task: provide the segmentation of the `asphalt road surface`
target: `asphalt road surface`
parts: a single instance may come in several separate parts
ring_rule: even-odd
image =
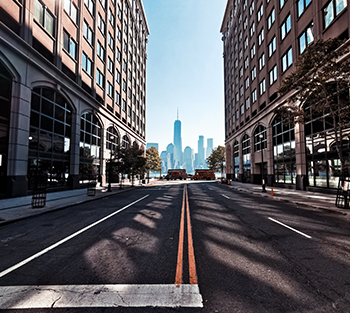
[[[0,227],[0,310],[7,312],[109,312],[316,312],[350,312],[350,224],[347,216],[334,214],[236,191],[216,182],[164,182],[157,185],[137,188],[128,192],[61,210]]]

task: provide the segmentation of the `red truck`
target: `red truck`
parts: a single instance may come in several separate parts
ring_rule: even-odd
[[[165,179],[170,180],[178,180],[176,179],[182,180],[186,180],[187,178],[187,174],[185,169],[170,169],[169,168],[168,173],[165,178]]]
[[[196,173],[192,176],[192,180],[214,180],[216,179],[215,175],[214,170],[206,169],[196,169],[195,172]]]

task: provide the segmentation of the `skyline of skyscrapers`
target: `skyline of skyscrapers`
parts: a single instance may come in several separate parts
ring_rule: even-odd
[[[168,169],[186,169],[186,173],[194,173],[194,169],[203,169],[207,168],[206,159],[211,153],[213,149],[213,138],[207,138],[207,147],[204,147],[204,136],[199,135],[198,144],[198,153],[195,153],[193,149],[189,146],[186,146],[182,151],[182,138],[181,127],[182,125],[177,114],[177,118],[174,123],[173,143],[168,144],[166,150],[160,152],[158,149],[160,156],[162,160],[162,173],[167,173]],[[153,146],[158,146],[158,143],[147,143],[147,148]]]

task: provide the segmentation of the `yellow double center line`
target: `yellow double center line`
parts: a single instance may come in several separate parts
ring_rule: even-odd
[[[197,278],[195,261],[193,244],[191,223],[190,218],[189,206],[187,188],[186,184],[183,191],[183,196],[181,216],[179,238],[177,264],[175,280],[175,284],[179,285],[183,283],[183,264],[184,254],[185,220],[185,208],[186,210],[187,231],[188,247],[188,252],[189,274],[189,284],[197,284]]]

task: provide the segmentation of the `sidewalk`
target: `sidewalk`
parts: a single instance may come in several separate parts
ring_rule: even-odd
[[[335,205],[336,195],[313,192],[283,188],[273,187],[273,196],[272,194],[270,186],[266,186],[266,193],[262,193],[262,186],[260,185],[231,181],[229,185],[222,185],[228,188],[259,195],[273,199],[285,202],[290,202],[298,205],[305,206],[342,215],[347,215],[349,210],[336,207]]]
[[[107,192],[107,186],[101,187],[96,185],[96,192],[94,196],[87,196],[87,188],[48,193],[46,199],[46,206],[42,208],[32,208],[31,204],[32,196],[27,196],[0,200],[0,226],[6,224],[34,216],[43,214],[57,210],[66,208],[74,205],[96,200],[117,194],[129,191],[140,186],[138,182],[136,182],[133,187],[129,184],[123,184],[123,189],[120,189],[119,184],[112,184],[111,192]]]

